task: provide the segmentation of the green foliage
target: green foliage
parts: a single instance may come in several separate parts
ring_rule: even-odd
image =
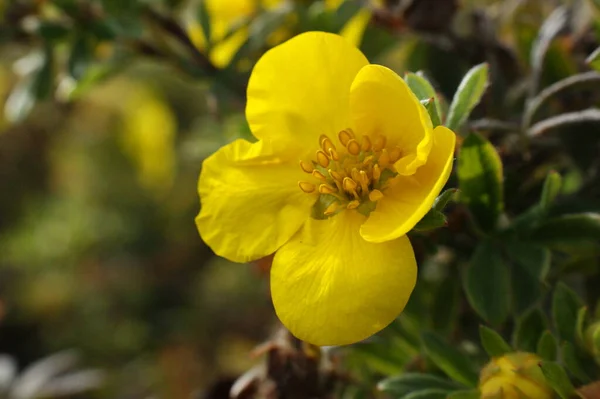
[[[485,231],[492,231],[496,226],[503,207],[503,181],[502,162],[493,146],[484,138],[477,134],[470,134],[465,140],[460,151],[457,166],[457,174],[459,182],[461,201],[467,204],[479,226]]]
[[[482,325],[479,329],[481,343],[484,349],[490,357],[499,357],[503,355],[514,351],[506,341],[502,338],[500,334],[491,329],[487,327]]]
[[[471,112],[480,101],[489,83],[489,66],[486,64],[480,64],[468,71],[461,82],[455,93],[449,109],[446,124],[450,129],[457,131],[466,120]]]
[[[477,375],[473,369],[473,365],[455,348],[451,346],[436,334],[429,332],[421,334],[422,341],[425,352],[435,365],[440,368],[443,372],[455,381],[468,386],[474,386],[477,381]]]
[[[564,369],[557,363],[549,361],[543,361],[540,366],[548,384],[555,390],[562,399],[569,399],[576,395],[575,389],[571,383]]]

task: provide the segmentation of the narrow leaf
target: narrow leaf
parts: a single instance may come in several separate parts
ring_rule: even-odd
[[[512,240],[505,243],[506,247],[506,252],[511,261],[511,285],[514,298],[514,306],[517,314],[521,314],[528,310],[542,299],[542,282],[547,274],[550,266],[550,251],[544,248],[534,244],[526,242]]]
[[[597,71],[600,71],[600,47],[599,47],[591,53],[586,60],[586,63],[590,65],[591,67]]]
[[[537,344],[537,348],[536,353],[543,359],[552,361],[556,360],[557,352],[557,344],[556,340],[550,331],[546,330],[541,336]]]
[[[562,399],[568,399],[576,395],[575,390],[568,377],[564,369],[557,363],[549,361],[543,361],[540,366],[548,384],[555,390]]]
[[[485,326],[480,325],[479,331],[481,343],[484,349],[490,357],[498,357],[503,355],[514,351],[511,347],[502,337],[502,336],[495,331]]]
[[[472,387],[476,386],[478,380],[478,376],[468,358],[460,352],[454,347],[448,344],[436,334],[429,332],[424,332],[421,336],[425,351],[427,355],[437,367],[438,367],[451,378],[458,382]]]
[[[455,195],[458,191],[457,189],[453,188],[446,190],[438,196],[436,200],[434,201],[433,208],[434,209],[438,211],[443,211],[449,202],[453,200]]]
[[[488,65],[484,63],[476,66],[467,72],[460,84],[454,96],[449,109],[446,126],[452,130],[457,131],[466,120],[473,109],[480,101],[482,96],[486,89],[488,84]]]
[[[412,392],[429,388],[433,388],[449,392],[460,388],[462,386],[455,382],[434,375],[418,373],[405,373],[400,375],[387,378],[379,382],[377,386],[378,390],[388,393],[396,397],[402,397]]]
[[[542,134],[548,131],[567,126],[590,122],[600,122],[600,110],[594,108],[590,108],[585,110],[565,113],[555,116],[549,118],[536,123],[528,129],[527,133],[531,138]]]
[[[435,102],[435,98],[432,97],[425,105],[426,110],[427,110],[434,128],[442,124],[441,122],[441,118],[436,107]]]
[[[426,231],[435,229],[446,226],[446,218],[444,214],[434,209],[431,209],[417,224],[414,228],[415,231]]]
[[[582,301],[576,293],[563,283],[559,282],[556,287],[552,302],[552,312],[554,324],[560,339],[563,340],[572,342],[575,340],[578,310],[583,306]]]
[[[498,248],[488,241],[484,241],[477,248],[466,271],[465,281],[465,291],[469,302],[476,312],[485,320],[495,326],[501,324],[507,318],[510,308],[510,282],[509,271],[506,264],[503,262],[502,255]]]
[[[208,49],[212,43],[211,30],[211,24],[210,15],[207,9],[206,0],[200,0],[197,13],[198,21],[202,30]]]
[[[567,370],[576,378],[582,383],[588,383],[592,381],[584,369],[577,354],[577,350],[573,344],[565,341],[561,346],[561,353],[562,359]]]
[[[517,349],[527,352],[536,352],[538,340],[542,333],[549,328],[544,314],[538,309],[533,309],[517,320],[517,324],[514,333],[513,342]]]
[[[540,207],[543,212],[548,212],[554,201],[560,192],[562,184],[562,180],[561,175],[554,171],[551,171],[546,178],[544,184],[540,201]]]
[[[447,399],[480,399],[480,393],[478,389],[473,389],[469,390],[462,390],[454,392],[448,395]]]
[[[437,117],[441,121],[443,117],[443,111],[441,102],[441,98],[436,91],[433,86],[422,73],[409,73],[411,72],[405,74],[404,79],[407,84],[419,100],[428,100],[433,99],[433,104],[435,107]],[[437,126],[434,122],[434,127]]]
[[[538,242],[548,244],[559,243],[578,242],[584,240],[590,240],[595,241],[600,239],[600,214],[594,213],[581,213],[564,215],[546,221],[539,224],[537,228],[531,233],[531,238]]]

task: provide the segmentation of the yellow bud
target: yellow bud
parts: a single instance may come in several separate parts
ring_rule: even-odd
[[[536,355],[531,353],[515,352],[498,358],[494,358],[481,370],[479,387],[481,394],[481,399],[519,399],[523,398],[534,399],[553,399],[553,391],[548,385],[539,367],[540,358]]]

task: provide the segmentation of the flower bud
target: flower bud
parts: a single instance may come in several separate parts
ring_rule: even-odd
[[[479,387],[481,394],[481,399],[518,399],[522,398],[537,399],[549,399],[553,398],[553,390],[548,386],[539,366],[540,358],[536,355],[531,353],[518,352],[508,354],[504,356],[495,358],[481,370]]]
[[[584,338],[585,346],[596,359],[600,362],[600,321],[596,321],[586,328],[584,334]]]

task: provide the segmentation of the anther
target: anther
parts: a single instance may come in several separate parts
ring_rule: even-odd
[[[325,209],[324,214],[324,215],[329,216],[334,214],[337,210],[339,206],[339,204],[338,202],[334,202],[331,204]]]
[[[348,141],[355,137],[351,129],[346,129],[341,131],[338,134],[338,138],[341,144],[346,147],[348,143]]]
[[[328,155],[329,153],[330,158],[334,160],[335,161],[339,161],[339,156],[336,150],[332,148],[329,148]]]
[[[368,185],[369,183],[369,179],[366,172],[362,170],[359,173],[359,180],[363,193],[368,193],[369,191]]]
[[[362,151],[366,152],[370,150],[372,145],[371,142],[371,141],[368,136],[364,135],[363,134],[362,141],[362,145],[361,147]]]
[[[333,149],[335,150],[336,148],[333,143],[327,136],[323,135],[321,137],[321,147],[324,152],[327,153],[329,152],[329,149]]]
[[[359,182],[361,178],[359,171],[358,172],[357,168],[353,168],[351,171],[351,175],[352,179],[356,182]]]
[[[301,160],[300,161],[300,166],[303,171],[307,173],[313,173],[311,172],[315,169],[314,168],[312,165]]]
[[[330,177],[335,180],[340,182],[343,180],[343,176],[338,173],[338,172],[331,169],[328,170]]]
[[[321,180],[327,180],[326,176],[318,170],[316,169],[312,171],[312,176]]]
[[[327,184],[320,184],[318,189],[319,193],[324,194],[332,194],[338,191],[337,190],[337,189]]]
[[[374,158],[374,156],[372,155],[368,155],[370,156],[365,157],[363,161],[364,166],[365,165],[369,165],[373,162]]]
[[[382,192],[378,190],[374,190],[369,193],[369,199],[373,202],[375,202],[379,200],[384,196]]]
[[[329,166],[330,160],[326,153],[321,150],[318,150],[316,154],[318,164],[325,168]]]
[[[380,166],[381,167],[385,168],[390,162],[390,155],[386,149],[384,149],[386,148],[382,149],[381,154],[378,159],[378,163]]]
[[[355,209],[360,205],[360,201],[356,200],[352,200],[354,201],[349,202],[347,206],[347,209],[352,210],[350,209]]]
[[[390,162],[393,163],[400,159],[402,153],[400,149],[401,148],[395,147],[389,152],[390,158]]]
[[[375,140],[372,147],[373,151],[378,152],[382,150],[385,147],[386,143],[386,137],[381,135],[378,135]]]
[[[373,166],[373,180],[378,181],[380,181],[379,180],[381,176],[381,170],[379,166],[377,164]]]
[[[354,139],[351,139],[347,144],[347,148],[349,153],[355,156],[359,154],[361,149],[361,147],[359,143]]]
[[[310,193],[314,192],[315,188],[316,188],[314,184],[308,182],[300,181],[299,180],[298,184],[301,190],[306,193]]]
[[[343,187],[346,191],[350,192],[354,191],[357,187],[358,185],[354,180],[349,177],[345,177],[343,180]]]

